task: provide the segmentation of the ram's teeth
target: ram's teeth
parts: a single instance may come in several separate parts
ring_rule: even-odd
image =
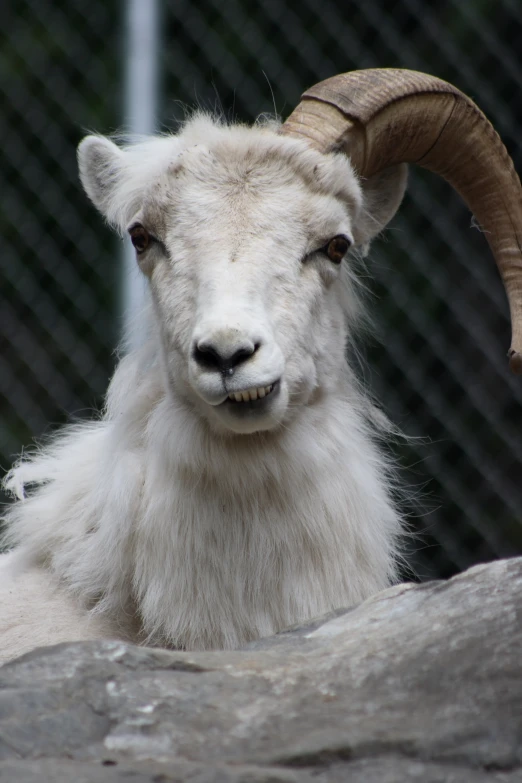
[[[248,389],[240,392],[233,392],[228,395],[229,399],[236,402],[242,402],[255,401],[263,398],[273,391],[274,385],[272,384],[268,386]]]

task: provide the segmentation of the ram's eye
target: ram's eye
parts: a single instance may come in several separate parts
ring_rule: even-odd
[[[132,243],[138,254],[144,253],[150,244],[152,239],[146,228],[140,224],[135,224],[129,229],[129,233]]]
[[[331,239],[325,247],[324,251],[331,261],[337,264],[340,264],[351,246],[351,242],[349,238],[343,235],[338,235]]]

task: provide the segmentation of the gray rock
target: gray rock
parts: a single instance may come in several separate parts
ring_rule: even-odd
[[[48,781],[162,783],[177,781],[235,783],[241,781],[350,781],[354,783],[472,783],[522,780],[522,558],[477,567],[450,581],[399,586],[383,592],[355,608],[336,613],[233,652],[180,653],[140,648],[117,642],[69,644],[34,651],[0,669],[0,781]]]

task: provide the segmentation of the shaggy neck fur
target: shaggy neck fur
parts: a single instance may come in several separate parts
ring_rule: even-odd
[[[364,403],[346,368],[340,368],[336,394],[318,391],[313,403],[299,411],[288,428],[245,436],[216,436],[186,402],[174,398],[166,386],[160,360],[147,348],[122,360],[111,383],[106,414],[98,422],[77,426],[31,462],[21,463],[11,474],[10,487],[21,495],[24,484],[39,483],[39,489],[11,510],[9,539],[27,559],[52,570],[85,607],[108,615],[117,625],[131,624],[137,640],[184,649],[231,648],[340,606],[354,604],[388,585],[395,578],[395,560],[399,521],[387,492],[387,466],[373,444]]]

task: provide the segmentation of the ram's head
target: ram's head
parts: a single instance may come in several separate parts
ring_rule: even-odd
[[[110,222],[130,234],[141,270],[149,277],[159,325],[168,380],[176,397],[194,404],[215,429],[243,433],[271,429],[331,391],[335,393],[341,380],[347,321],[358,314],[349,261],[350,247],[363,251],[394,214],[404,193],[407,163],[417,163],[443,176],[461,193],[485,232],[506,286],[513,320],[512,370],[522,372],[522,271],[521,252],[522,198],[519,180],[496,132],[474,103],[448,83],[420,73],[386,69],[356,72],[335,77],[309,90],[283,126],[223,127],[201,117],[190,122],[179,135],[142,142],[121,149],[103,137],[87,137],[79,147],[80,172],[87,193]]]

